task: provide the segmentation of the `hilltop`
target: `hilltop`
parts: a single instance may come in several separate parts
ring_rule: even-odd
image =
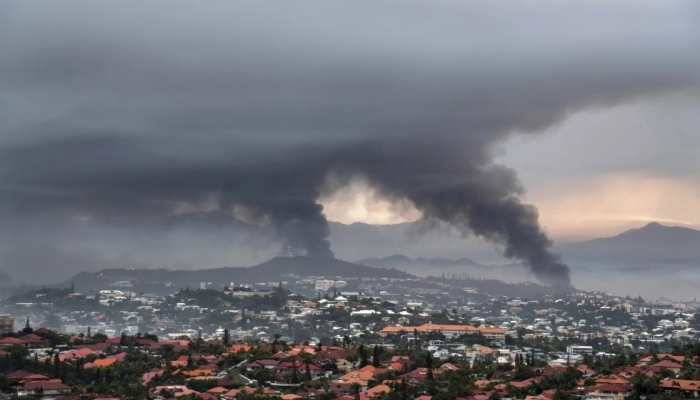
[[[136,291],[169,292],[174,288],[187,287],[198,287],[201,282],[210,282],[215,285],[223,286],[231,282],[238,284],[251,284],[259,282],[276,282],[289,275],[304,276],[334,277],[339,276],[354,278],[366,277],[373,278],[407,278],[413,276],[404,272],[393,269],[385,269],[359,265],[340,260],[305,257],[276,257],[264,263],[250,267],[229,267],[212,269],[192,270],[144,269],[107,269],[96,272],[83,272],[58,285],[62,287],[68,286],[73,282],[77,291],[113,287],[115,282],[122,281],[129,281],[133,286],[128,290]]]
[[[681,264],[690,263],[700,263],[700,231],[688,228],[676,226],[667,226],[654,222],[637,229],[631,229],[614,236],[558,246],[557,251],[561,253],[566,261],[584,261],[630,263],[677,263]]]

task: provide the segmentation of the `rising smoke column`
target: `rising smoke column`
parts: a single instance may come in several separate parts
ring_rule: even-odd
[[[427,223],[436,222],[456,228],[463,236],[476,235],[489,241],[503,246],[506,257],[524,262],[537,279],[548,284],[570,286],[570,270],[560,257],[549,250],[552,244],[540,227],[536,208],[520,201],[519,197],[523,191],[514,172],[491,161],[490,146],[502,137],[496,132],[474,136],[465,131],[460,136],[468,145],[451,148],[443,143],[431,143],[422,139],[383,144],[376,144],[347,152],[341,162],[342,166],[336,166],[334,176],[344,176],[350,181],[355,173],[369,181],[379,193],[391,199],[408,199],[422,214]]]
[[[346,183],[357,177],[366,178],[384,197],[412,201],[428,222],[438,221],[504,246],[504,255],[525,262],[540,281],[568,285],[568,268],[549,250],[550,242],[540,227],[534,207],[521,203],[523,191],[514,172],[493,162],[496,148],[514,134],[538,134],[578,111],[619,105],[637,98],[680,91],[697,92],[698,3],[678,0],[653,8],[635,1],[615,4],[528,2],[509,8],[493,2],[417,2],[330,3],[309,5],[250,2],[222,2],[207,8],[174,2],[164,15],[161,8],[141,1],[94,2],[75,0],[38,7],[22,1],[3,2],[0,11],[0,124],[0,216],[3,221],[0,256],[14,245],[13,240],[65,249],[76,243],[62,228],[80,221],[109,230],[114,227],[163,235],[177,210],[211,210],[272,228],[282,241],[313,256],[331,257],[328,223],[318,202],[319,192],[331,175]],[[25,269],[19,254],[7,269]]]

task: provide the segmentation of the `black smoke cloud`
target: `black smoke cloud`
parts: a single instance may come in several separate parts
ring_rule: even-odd
[[[149,3],[72,1],[55,4],[3,3],[0,42],[0,94],[2,133],[0,144],[0,210],[9,227],[23,230],[23,238],[42,230],[42,223],[83,218],[102,226],[117,226],[137,231],[182,207],[214,202],[216,208],[254,223],[272,225],[285,242],[314,256],[331,257],[328,224],[317,201],[321,190],[362,177],[387,198],[410,200],[429,221],[445,223],[504,246],[506,256],[527,262],[536,278],[548,283],[569,284],[569,269],[549,248],[551,243],[539,225],[536,208],[521,202],[523,191],[514,171],[493,162],[494,150],[512,134],[539,133],[581,109],[610,106],[641,97],[698,88],[698,8],[693,2],[673,1],[661,5],[533,2],[505,7],[500,3],[450,2],[294,3],[226,2],[198,5],[169,1],[167,9]],[[58,236],[48,239],[60,245]]]

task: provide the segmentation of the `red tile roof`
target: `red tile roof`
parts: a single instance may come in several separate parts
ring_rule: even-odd
[[[24,389],[29,391],[33,391],[41,387],[44,391],[55,390],[66,390],[70,391],[72,389],[66,385],[59,381],[50,380],[52,381],[39,381],[29,382],[24,385]]]
[[[0,344],[5,345],[23,344],[24,342],[16,338],[12,337],[5,337],[7,338],[0,339]]]
[[[682,365],[672,361],[668,360],[663,360],[651,366],[654,367],[661,368],[676,369],[680,369],[684,367]]]

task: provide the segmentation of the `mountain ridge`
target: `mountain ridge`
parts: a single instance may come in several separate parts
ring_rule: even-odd
[[[652,222],[640,228],[631,229],[614,236],[560,245],[555,248],[567,261],[603,261],[623,263],[695,263],[700,264],[700,231],[691,228],[664,225],[657,222]]]
[[[74,284],[77,291],[99,289],[114,285],[118,281],[130,281],[136,287],[128,289],[134,291],[152,291],[156,288],[158,293],[167,293],[166,287],[198,286],[200,282],[210,282],[215,285],[223,287],[231,282],[238,284],[251,284],[259,282],[277,282],[283,276],[291,275],[329,277],[340,276],[350,278],[372,277],[381,278],[410,278],[415,276],[408,273],[394,269],[379,268],[368,266],[363,266],[340,260],[305,257],[276,257],[263,263],[248,267],[228,267],[193,270],[141,269],[115,268],[102,270],[94,272],[82,272],[55,286],[64,287]]]

